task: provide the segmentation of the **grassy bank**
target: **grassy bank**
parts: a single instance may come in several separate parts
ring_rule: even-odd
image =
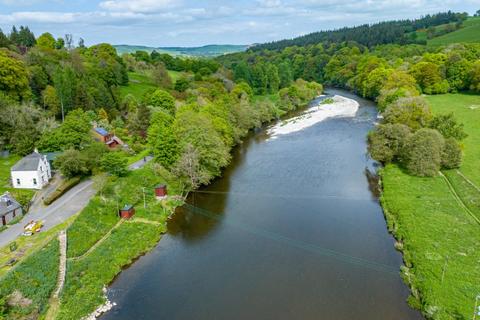
[[[389,227],[399,241],[399,248],[403,249],[406,266],[403,270],[403,278],[412,286],[412,296],[408,299],[411,305],[421,310],[430,319],[468,319],[472,317],[476,294],[480,294],[480,252],[478,248],[480,244],[480,225],[475,217],[480,217],[480,190],[477,186],[480,181],[478,173],[480,162],[479,154],[480,150],[480,128],[478,124],[480,120],[480,110],[474,107],[480,104],[480,97],[466,94],[449,94],[427,97],[434,113],[453,112],[458,119],[465,124],[465,131],[470,135],[464,142],[464,161],[460,170],[451,170],[433,178],[422,178],[410,176],[394,165],[387,166],[382,173],[383,192],[382,202],[387,218]]]

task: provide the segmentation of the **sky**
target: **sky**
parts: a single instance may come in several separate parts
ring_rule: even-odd
[[[0,0],[0,28],[5,32],[9,32],[12,25],[28,25],[37,36],[44,32],[51,32],[56,38],[69,32],[77,41],[81,36],[87,45],[103,42],[114,44],[144,45],[157,47],[162,46],[197,46],[209,44],[247,44],[260,43],[289,38],[317,31],[394,19],[415,18],[425,14],[447,11],[466,12],[472,14],[480,8],[480,0],[248,0],[226,1],[209,0],[203,1],[185,0],[36,0]]]

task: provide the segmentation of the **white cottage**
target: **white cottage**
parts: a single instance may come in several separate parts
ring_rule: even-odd
[[[24,157],[11,168],[11,172],[12,184],[14,188],[35,189],[42,189],[48,183],[51,178],[51,168],[46,156],[39,153],[35,150],[32,154]]]

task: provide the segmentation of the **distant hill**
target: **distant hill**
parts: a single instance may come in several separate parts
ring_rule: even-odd
[[[209,45],[198,47],[150,47],[146,46],[124,45],[114,45],[119,55],[126,53],[131,53],[139,50],[142,51],[152,52],[154,50],[160,53],[166,53],[175,56],[186,56],[209,57],[214,57],[226,54],[240,52],[247,50],[250,47],[247,45],[230,45]]]
[[[470,43],[475,42],[480,43],[480,17],[472,17],[464,21],[462,28],[453,32],[428,40],[428,45],[435,46],[443,45],[447,45],[453,43],[458,43],[465,42]]]

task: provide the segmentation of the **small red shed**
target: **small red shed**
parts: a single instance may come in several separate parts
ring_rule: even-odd
[[[155,187],[155,193],[156,197],[160,197],[159,198],[167,196],[167,186],[165,185],[159,185]]]
[[[119,211],[119,216],[124,219],[130,219],[135,213],[135,208],[131,205],[126,205],[121,209]]]

